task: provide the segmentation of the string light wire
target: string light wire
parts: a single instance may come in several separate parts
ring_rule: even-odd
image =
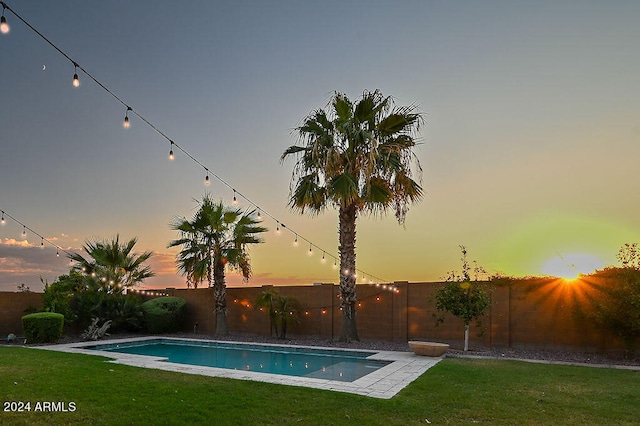
[[[206,174],[205,185],[209,185],[210,181],[209,177],[210,175],[227,187],[233,191],[236,200],[236,195],[276,222],[278,233],[280,227],[287,230],[298,238],[310,244],[310,248],[314,247],[324,252],[330,257],[337,261],[338,257],[328,253],[308,239],[293,230],[288,228],[279,220],[244,194],[237,190],[230,184],[210,169],[193,155],[180,145],[173,140],[159,128],[140,113],[131,107],[120,97],[101,82],[60,48],[24,19],[9,6],[4,1],[0,1],[0,5],[11,13],[59,53],[73,64],[76,71],[79,70],[122,105],[126,108],[126,123],[129,124],[128,115],[129,111],[159,135],[171,144],[170,156],[173,157],[173,146],[181,152],[204,170]],[[366,272],[367,275],[379,282],[389,282],[370,273]],[[358,269],[355,271],[364,274],[366,273]],[[74,75],[74,82],[77,80]]]
[[[36,236],[41,238],[41,247],[43,247],[45,242],[55,248],[56,248],[56,253],[58,257],[61,250],[63,252],[70,256],[72,253],[54,243],[22,222],[3,210],[0,210],[2,214],[2,224],[6,223],[4,219],[6,217],[10,219],[23,227],[22,237],[26,237],[26,231],[28,231],[32,234]]]

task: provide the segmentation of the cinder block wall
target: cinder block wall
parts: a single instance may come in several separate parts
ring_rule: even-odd
[[[22,316],[26,315],[25,309],[31,308],[40,309],[42,306],[42,294],[30,292],[0,292],[0,338],[6,338],[8,334],[12,333],[18,336],[23,336],[21,320]]]
[[[553,279],[529,279],[525,280],[504,280],[490,283],[492,304],[488,314],[481,318],[482,329],[471,323],[470,347],[521,348],[583,352],[618,352],[623,350],[622,343],[606,333],[594,327],[585,314],[590,299],[597,297],[596,287],[587,282],[569,282]],[[433,294],[442,283],[418,283],[396,282],[399,292],[386,291],[383,286],[358,285],[357,327],[360,339],[389,341],[430,340],[449,343],[455,348],[462,348],[464,340],[464,328],[461,320],[446,314],[442,323],[436,326],[436,316],[441,315],[434,309]],[[300,323],[289,325],[287,337],[307,336],[334,340],[340,335],[341,317],[339,287],[330,283],[310,286],[290,286],[274,287],[280,294],[295,297],[299,302]],[[271,286],[227,288],[228,320],[229,332],[266,336],[270,334],[269,319],[266,313],[256,309],[254,303],[259,293]],[[193,332],[196,322],[200,333],[214,334],[215,322],[213,288],[194,289],[161,289],[165,293],[187,300],[187,315],[184,332]],[[2,292],[0,296],[0,337],[11,333],[22,334],[20,320],[28,306],[41,307],[41,294]]]

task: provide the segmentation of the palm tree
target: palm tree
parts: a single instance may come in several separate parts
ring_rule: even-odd
[[[101,283],[103,290],[112,293],[122,293],[123,289],[129,289],[137,285],[146,279],[155,275],[148,266],[142,266],[152,255],[152,251],[147,251],[141,254],[137,254],[133,250],[137,242],[137,238],[133,238],[125,243],[120,243],[118,235],[111,240],[86,242],[82,249],[89,255],[89,259],[85,259],[82,255],[75,253],[70,254],[69,258],[77,263],[72,269],[96,278],[96,282]]]
[[[259,310],[266,309],[269,317],[270,327],[270,331],[271,335],[275,334],[276,338],[279,335],[278,330],[276,318],[276,311],[280,295],[272,288],[268,288],[260,293],[257,297],[254,304],[254,308]]]
[[[409,204],[421,199],[423,192],[419,183],[413,179],[412,167],[421,172],[419,162],[412,149],[417,144],[414,136],[419,129],[422,119],[421,114],[415,112],[415,106],[395,107],[391,97],[385,97],[378,90],[371,92],[365,91],[361,99],[354,104],[343,93],[336,93],[331,99],[327,111],[320,109],[311,112],[296,130],[301,144],[289,147],[281,156],[281,161],[294,154],[297,159],[293,170],[289,204],[292,209],[317,215],[329,206],[338,208],[339,225],[340,281],[341,305],[343,314],[340,341],[358,340],[355,317],[356,289],[355,273],[356,269],[356,219],[359,214],[382,214],[392,207],[399,223],[403,225]]]
[[[287,325],[290,324],[299,323],[300,319],[298,315],[299,311],[299,303],[297,299],[291,296],[285,296],[287,295],[279,297],[277,306],[276,315],[279,320],[281,327],[280,339],[286,339]]]
[[[254,218],[255,210],[244,212],[240,209],[227,207],[221,202],[214,202],[207,193],[201,202],[200,207],[191,220],[184,218],[175,218],[170,227],[179,232],[180,237],[170,242],[167,247],[183,246],[176,260],[181,273],[187,277],[187,284],[195,287],[206,280],[214,290],[216,322],[216,335],[228,335],[228,330],[226,319],[227,310],[225,276],[225,264],[240,272],[245,282],[251,277],[250,259],[248,254],[247,245],[263,242],[257,235],[268,230],[258,225],[260,221]]]

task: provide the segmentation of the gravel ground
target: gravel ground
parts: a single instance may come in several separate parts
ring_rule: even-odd
[[[640,354],[636,354],[635,357],[627,358],[620,354],[580,353],[519,349],[509,349],[474,348],[466,352],[456,349],[450,349],[447,353],[447,357],[481,357],[501,359],[511,359],[532,360],[540,362],[548,362],[578,364],[587,364],[611,366],[631,366],[640,367]],[[358,342],[345,343],[326,339],[300,338],[289,338],[285,340],[262,336],[235,334],[223,337],[205,334],[177,333],[170,336],[177,337],[216,340],[253,342],[260,343],[283,344],[373,350],[410,351],[409,345],[405,342],[396,342],[365,340]],[[65,335],[58,343],[70,343],[84,341],[78,336]],[[139,337],[139,334],[114,334],[109,337],[115,339],[135,337]],[[1,344],[23,345],[21,340],[15,343],[8,343],[3,338]]]

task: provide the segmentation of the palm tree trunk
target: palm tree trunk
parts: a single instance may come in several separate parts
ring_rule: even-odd
[[[216,259],[214,262],[214,292],[215,304],[216,324],[215,335],[227,335],[229,334],[227,322],[227,314],[226,291],[224,265],[221,259]]]
[[[356,280],[354,275],[356,272],[356,256],[355,252],[356,232],[356,226],[357,210],[354,203],[344,206],[340,206],[339,217],[339,233],[340,271],[340,288],[341,298],[342,320],[341,330],[339,340],[343,342],[359,341],[356,324],[356,314],[355,310],[356,300]]]

